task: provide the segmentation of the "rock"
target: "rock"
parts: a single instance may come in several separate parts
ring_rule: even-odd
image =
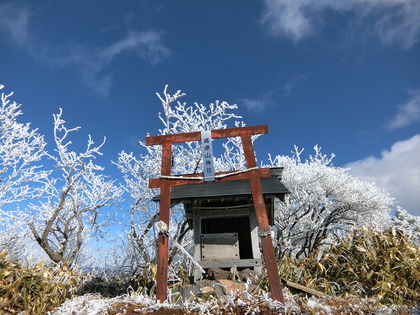
[[[200,287],[200,291],[203,293],[208,293],[215,292],[215,291],[214,287],[210,286],[206,286],[201,288]]]
[[[240,281],[233,281],[229,279],[231,272],[220,268],[210,268],[207,272],[208,279],[201,280],[192,285],[184,287],[177,288],[171,293],[176,294],[177,291],[181,299],[175,299],[177,304],[193,300],[198,297],[205,298],[212,296],[222,297],[224,295],[229,294],[233,294],[236,292],[242,292],[247,291],[251,293],[258,288],[257,286],[249,283],[258,279],[259,274],[249,268],[238,272],[239,280],[248,281],[248,285],[247,283]]]
[[[249,282],[254,283],[259,279],[260,275],[261,274],[257,272],[248,268],[246,268],[238,273],[240,280],[241,280],[245,282],[251,281]]]
[[[209,268],[207,272],[208,279],[212,280],[229,279],[230,275],[230,272],[226,270],[224,270],[220,268]]]
[[[232,294],[239,291],[240,292],[246,291],[246,287],[245,283],[241,282],[237,282],[229,280],[223,279],[221,279],[217,281],[223,286],[225,295],[226,294]]]
[[[203,280],[196,283],[196,284],[184,287],[179,288],[175,291],[180,292],[181,298],[177,303],[181,303],[192,299],[203,294],[210,295],[215,295],[219,297],[224,295],[223,286],[219,283],[215,281],[207,280]]]

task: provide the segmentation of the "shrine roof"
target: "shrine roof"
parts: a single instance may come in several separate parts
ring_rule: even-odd
[[[196,184],[177,186],[171,187],[171,201],[179,201],[189,199],[195,199],[216,197],[239,196],[243,196],[252,195],[249,180],[239,180],[235,181],[213,182],[207,182],[200,184]],[[276,195],[289,194],[290,192],[287,188],[281,181],[281,169],[277,168],[272,170],[272,176],[267,178],[261,178],[261,184],[263,195]],[[156,202],[160,200],[160,196],[159,195],[151,199]]]

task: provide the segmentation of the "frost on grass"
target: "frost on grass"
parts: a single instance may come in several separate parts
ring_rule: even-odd
[[[128,295],[112,298],[104,298],[98,294],[87,294],[67,301],[54,311],[49,313],[49,315],[96,315],[105,314],[117,308],[120,312],[125,313],[123,309],[129,309],[134,310],[140,314],[161,310],[181,310],[193,314],[236,314],[239,310],[241,314],[258,314],[263,311],[266,314],[275,314],[285,310],[281,303],[272,300],[266,296],[253,296],[247,293],[241,293],[226,296],[219,299],[215,298],[206,299],[199,299],[192,301],[188,301],[180,305],[156,302],[154,298],[137,294]]]
[[[126,295],[118,297],[112,298],[105,298],[98,294],[87,294],[82,296],[81,296],[68,300],[64,303],[57,309],[53,312],[49,312],[49,315],[68,315],[72,314],[83,315],[88,315],[105,314],[112,309],[113,305],[117,303],[124,303],[137,304],[147,306],[156,304],[155,300],[143,295],[135,294],[137,295]]]
[[[246,292],[238,292],[218,298],[213,297],[192,299],[180,305],[169,303],[157,303],[154,298],[144,295],[135,293],[113,298],[104,298],[97,294],[88,294],[67,301],[56,310],[47,315],[91,315],[114,314],[129,314],[129,311],[140,314],[156,314],[160,311],[172,312],[174,314],[221,314],[264,314],[268,315],[281,313],[288,314],[380,314],[384,315],[403,314],[409,314],[407,307],[397,306],[379,306],[378,302],[373,299],[360,299],[353,297],[346,299],[329,297],[325,298],[310,297],[310,298],[301,297],[291,294],[289,290],[284,288],[285,305],[271,299],[268,294],[252,295]]]

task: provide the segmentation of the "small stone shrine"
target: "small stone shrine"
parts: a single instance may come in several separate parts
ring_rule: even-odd
[[[249,180],[238,180],[223,182],[211,182],[198,185],[187,185],[171,187],[171,206],[179,203],[183,204],[190,228],[194,230],[194,258],[203,269],[216,268],[230,268],[235,266],[239,269],[250,268],[258,272],[261,272],[261,256],[258,238],[258,228]],[[274,201],[276,197],[284,202],[284,195],[290,193],[281,181],[283,168],[270,168],[271,177],[261,179],[261,183],[269,224],[274,225]],[[198,280],[202,276],[200,270],[196,267],[193,279]],[[159,201],[158,195],[152,200]]]

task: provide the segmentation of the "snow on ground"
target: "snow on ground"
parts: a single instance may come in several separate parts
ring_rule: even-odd
[[[351,298],[347,299],[333,298],[299,298],[285,289],[285,306],[278,302],[270,299],[268,295],[260,296],[254,296],[248,293],[240,293],[227,295],[219,299],[200,300],[188,301],[180,305],[169,303],[159,303],[153,298],[140,294],[133,294],[110,298],[105,298],[98,294],[87,294],[67,301],[54,311],[46,315],[107,315],[109,311],[114,310],[113,305],[119,305],[126,304],[131,306],[131,314],[136,313],[140,314],[151,313],[158,310],[178,310],[177,315],[180,309],[196,314],[235,314],[236,309],[242,314],[277,314],[283,312],[287,314],[373,314],[381,315],[420,314],[418,311],[409,311],[406,307],[392,306],[385,306],[377,307],[375,302],[369,299],[363,299]],[[121,314],[125,314],[124,310]]]
[[[259,312],[268,309],[280,311],[284,309],[281,303],[272,300],[266,296],[251,296],[250,294],[228,295],[220,299],[210,299],[206,301],[187,301],[181,305],[177,305],[169,303],[159,303],[147,296],[135,294],[122,296],[113,298],[105,298],[97,294],[87,294],[67,301],[53,312],[48,313],[48,315],[102,315],[113,309],[113,305],[120,304],[131,304],[139,306],[139,313],[147,309],[148,312],[160,309],[171,309],[180,308],[191,311],[194,311],[200,314],[216,314],[226,310],[240,308],[246,311],[245,314],[259,314]]]
[[[48,315],[98,315],[105,314],[111,309],[113,304],[121,302],[128,303],[146,305],[153,305],[157,304],[155,300],[143,295],[131,295],[121,296],[113,298],[105,298],[98,294],[87,294],[82,296],[81,296],[68,300],[57,309],[53,312],[48,313]]]

